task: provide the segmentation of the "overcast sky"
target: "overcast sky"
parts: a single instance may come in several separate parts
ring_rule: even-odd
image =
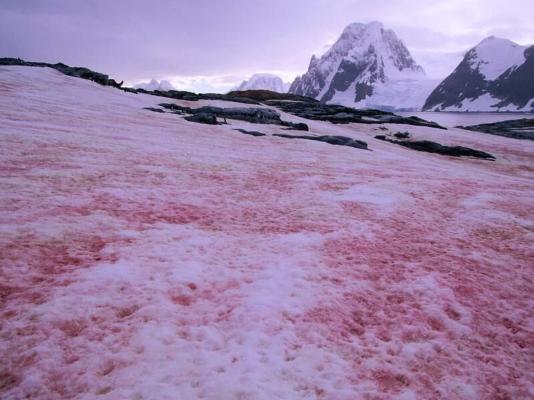
[[[0,0],[0,57],[20,57],[31,61],[62,62],[71,65],[86,66],[132,84],[152,78],[170,80],[181,89],[201,91],[226,91],[254,72],[274,72],[289,80],[305,71],[312,53],[318,53],[334,42],[346,25],[352,22],[380,21],[388,28],[392,28],[408,47],[416,61],[423,66],[430,77],[440,78],[448,74],[460,60],[464,52],[489,35],[507,38],[521,44],[534,44],[534,0],[211,0]]]

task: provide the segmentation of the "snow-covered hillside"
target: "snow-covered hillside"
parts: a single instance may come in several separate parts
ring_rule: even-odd
[[[142,83],[133,86],[137,89],[142,89],[150,91],[159,90],[164,91],[173,90],[175,89],[171,83],[169,81],[165,80],[158,81],[154,79],[153,78],[150,82]]]
[[[44,68],[3,65],[0,69],[0,399],[10,399],[266,400],[279,399],[526,399],[532,397],[533,252],[531,231],[534,225],[532,159],[534,143],[456,129],[444,130],[393,124],[383,126],[391,132],[408,129],[414,137],[480,149],[496,155],[496,162],[418,152],[373,138],[384,129],[364,124],[336,125],[281,113],[283,120],[308,123],[311,135],[342,135],[368,142],[370,151],[306,140],[291,140],[270,135],[289,132],[279,125],[261,125],[229,120],[224,126],[192,123],[173,113],[157,113],[142,108],[172,102],[187,107],[240,105],[223,101],[183,101],[126,92]],[[268,136],[252,137],[234,129],[259,130]]]
[[[427,97],[438,82],[427,79],[421,66],[417,65],[405,46],[392,30],[384,29],[381,23],[373,22],[368,24],[354,23],[346,27],[339,39],[319,60],[313,55],[308,70],[303,76],[297,78],[290,87],[290,93],[308,96],[329,103],[341,104],[360,108],[409,109],[419,110]]]
[[[521,46],[509,40],[497,38],[492,36],[485,39],[476,46],[467,52],[463,60],[457,67],[430,95],[424,105],[424,110],[453,111],[534,111],[534,46]]]
[[[286,93],[290,85],[286,83],[278,76],[273,74],[267,73],[256,73],[249,79],[244,81],[237,87],[233,90],[241,91],[248,90],[267,90],[276,92],[281,93]]]

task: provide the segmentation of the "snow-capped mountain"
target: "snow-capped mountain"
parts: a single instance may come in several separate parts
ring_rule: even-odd
[[[461,62],[451,74],[437,86],[427,99],[422,109],[426,110],[453,111],[529,111],[534,110],[534,46],[521,46],[509,40],[491,36],[485,39],[476,46],[468,51]]]
[[[174,90],[175,89],[171,83],[169,81],[165,80],[158,81],[154,79],[153,78],[150,82],[146,83],[141,83],[134,86],[134,88],[139,89],[143,89],[149,91],[159,90],[164,91]]]
[[[249,79],[244,81],[237,87],[233,90],[243,91],[241,90],[268,90],[281,93],[286,93],[289,88],[289,84],[284,82],[279,76],[273,74],[267,73],[256,73]]]
[[[369,107],[387,109],[420,109],[428,95],[438,82],[426,79],[423,68],[416,63],[403,43],[392,30],[385,29],[380,22],[372,22],[368,24],[354,23],[346,27],[340,37],[330,49],[320,58],[312,56],[307,72],[292,83],[289,92],[315,98],[323,102],[336,103],[356,107]]]

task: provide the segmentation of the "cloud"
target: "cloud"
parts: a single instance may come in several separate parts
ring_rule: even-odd
[[[503,36],[522,44],[534,43],[534,26],[530,20],[534,14],[534,1],[530,0],[400,0],[224,0],[155,0],[151,1],[127,0],[0,0],[0,56],[13,56],[34,60],[82,65],[108,74],[117,79],[132,82],[148,78],[164,79],[173,76],[188,88],[223,91],[231,84],[225,80],[235,76],[237,83],[258,71],[277,71],[293,76],[305,72],[312,54],[321,53],[338,37],[345,26],[352,22],[382,21],[386,27],[394,30],[431,76],[447,74],[443,65],[450,66],[455,53],[464,52],[488,35]],[[444,58],[442,63],[437,62],[441,54]]]

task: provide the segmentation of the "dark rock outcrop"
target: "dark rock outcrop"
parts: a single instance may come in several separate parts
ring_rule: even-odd
[[[198,113],[188,116],[184,117],[185,120],[192,122],[200,123],[204,124],[217,125],[218,123],[216,116],[212,114],[207,113],[203,113],[201,112],[202,113]]]
[[[266,124],[273,124],[283,126],[289,129],[308,131],[308,126],[303,123],[294,123],[281,120],[280,114],[276,111],[269,108],[245,107],[230,108],[226,108],[207,106],[197,108],[185,107],[170,103],[161,103],[160,106],[176,113],[189,114],[195,115],[203,113],[203,117],[198,119],[185,117],[186,119],[193,122],[212,123],[207,120],[206,115],[214,116],[209,120],[220,118],[225,120],[229,119],[246,121],[251,123]]]
[[[274,106],[285,112],[307,119],[325,121],[331,122],[336,124],[357,123],[375,124],[392,123],[432,127],[432,128],[447,129],[434,122],[424,120],[415,116],[407,117],[403,117],[392,113],[377,110],[361,109],[356,109],[344,106],[319,103],[305,102],[296,102],[269,100],[264,104]]]
[[[368,146],[366,142],[360,140],[356,140],[348,137],[342,136],[333,136],[329,135],[317,136],[295,135],[279,134],[273,134],[273,136],[292,139],[301,139],[317,141],[323,142],[334,145],[339,145],[352,147],[360,149],[368,149]]]
[[[226,94],[225,97],[226,99],[241,98],[245,98],[258,101],[259,102],[264,102],[268,100],[276,100],[299,101],[315,103],[319,101],[309,97],[297,95],[296,94],[284,93],[275,92],[267,90],[246,90],[244,91],[232,91]]]
[[[258,137],[262,136],[266,136],[266,134],[256,131],[250,131],[243,129],[233,129],[241,133],[252,136]]]
[[[147,91],[143,89],[137,89],[137,93],[142,93],[180,100],[194,101],[203,100],[221,100],[230,101],[247,104],[252,104],[257,105],[261,103],[253,99],[238,97],[229,97],[225,94],[209,93],[199,93],[199,94],[191,92],[174,90],[166,91],[154,90],[156,91]]]
[[[150,111],[161,113],[164,113],[165,111],[161,109],[152,107],[146,107],[142,108]]]
[[[17,58],[0,58],[0,65],[14,65],[36,67],[48,67],[56,70],[66,75],[76,77],[93,81],[104,86],[111,86],[117,88],[122,89],[123,82],[119,83],[105,74],[93,71],[84,67],[71,67],[62,63],[51,64],[40,62],[30,62]]]
[[[462,146],[450,146],[442,145],[436,142],[426,140],[416,141],[402,141],[390,139],[383,135],[378,135],[374,138],[381,140],[400,145],[414,150],[450,156],[459,157],[465,156],[493,160],[497,159],[492,154]]]
[[[295,123],[284,121],[282,121],[282,125],[285,126],[287,126],[286,130],[292,130],[309,131],[309,128],[307,124],[303,123]]]
[[[517,139],[534,140],[534,119],[523,118],[523,119],[510,120],[493,123],[484,124],[469,126],[458,126],[458,128],[479,132],[495,135]]]
[[[395,137],[398,139],[406,139],[410,138],[410,133],[408,132],[398,132],[394,134],[394,138]]]

